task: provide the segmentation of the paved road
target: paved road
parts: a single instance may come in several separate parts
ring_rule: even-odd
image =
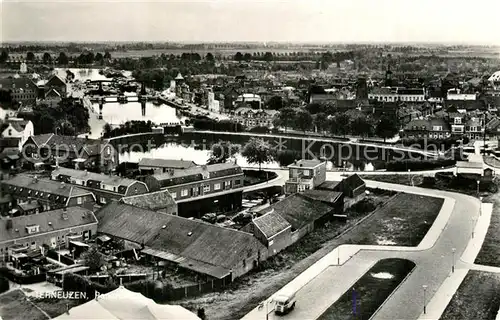
[[[474,225],[473,219],[477,220],[479,213],[479,200],[465,195],[407,186],[367,181],[368,187],[377,187],[427,195],[444,197],[448,198],[439,216],[418,248],[386,248],[378,246],[373,250],[362,250],[354,254],[352,258],[343,263],[348,257],[341,258],[341,266],[337,265],[336,259],[331,259],[329,266],[322,270],[317,270],[317,276],[297,291],[297,310],[282,318],[289,319],[316,319],[371,267],[375,263],[380,259],[394,257],[410,259],[418,264],[413,272],[381,308],[373,319],[418,319],[423,309],[423,285],[427,285],[427,300],[434,295],[444,281],[448,278],[455,260],[456,269],[466,267],[466,263],[459,260],[467,245]],[[264,319],[262,310],[255,309],[242,319]],[[327,178],[333,180],[334,174],[328,173]],[[457,249],[454,255],[452,248]],[[274,318],[273,314],[270,319]]]

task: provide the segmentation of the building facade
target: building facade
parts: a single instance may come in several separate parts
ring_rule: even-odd
[[[96,202],[100,204],[105,204],[113,200],[118,200],[124,197],[136,195],[144,194],[149,192],[148,188],[144,182],[111,175],[100,174],[96,173],[59,167],[52,171],[51,176],[52,180],[71,184],[83,189],[91,191],[96,197]]]
[[[300,160],[288,166],[289,172],[289,180],[285,184],[285,194],[291,194],[307,190],[311,190],[322,183],[326,180],[326,162],[318,160]]]
[[[13,256],[15,257],[33,251],[40,251],[43,246],[51,248],[64,248],[68,246],[68,242],[72,240],[87,240],[97,233],[97,220],[92,211],[81,207],[66,208],[42,212],[34,215],[20,216],[7,219],[0,219],[0,227],[2,231],[0,234],[0,254],[6,261],[10,261]]]

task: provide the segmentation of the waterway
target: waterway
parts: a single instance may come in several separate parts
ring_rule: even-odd
[[[166,123],[179,123],[183,121],[182,117],[178,116],[175,109],[165,104],[157,105],[150,102],[141,103],[136,101],[121,104],[116,102],[117,99],[109,98],[107,103],[102,104],[102,119],[99,119],[99,112],[100,108],[98,103],[92,103],[92,111],[90,115],[89,124],[91,128],[90,138],[99,138],[102,134],[104,125],[108,123],[113,126],[118,126],[126,122],[135,120],[140,121],[151,121],[157,124]],[[97,81],[98,80],[112,80],[100,74],[98,69],[79,69],[71,68],[69,69],[75,76],[75,80],[82,82],[89,80]],[[56,73],[64,79],[68,69],[60,68],[56,68]],[[125,70],[124,75],[131,78],[131,72]]]

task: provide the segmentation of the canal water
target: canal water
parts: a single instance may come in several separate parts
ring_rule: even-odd
[[[116,99],[108,98],[108,102],[102,105],[102,120],[98,119],[100,107],[98,103],[93,103],[91,108],[95,111],[90,114],[90,119],[89,123],[91,130],[90,138],[97,138],[101,137],[104,125],[108,123],[113,126],[118,126],[126,122],[135,120],[140,121],[151,121],[157,124],[164,123],[180,123],[184,119],[178,116],[175,109],[165,104],[156,105],[151,102],[142,103],[138,102],[136,98],[129,102],[121,104],[116,102]],[[69,70],[75,75],[75,79],[84,82],[87,80],[112,80],[100,74],[98,69],[84,69],[70,68]],[[61,68],[56,68],[55,71],[60,77],[65,78],[67,69]],[[127,77],[131,77],[131,71],[125,71],[124,74]],[[136,95],[132,93],[126,93],[129,95]]]

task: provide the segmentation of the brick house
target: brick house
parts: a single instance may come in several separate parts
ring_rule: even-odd
[[[19,102],[25,105],[30,104],[34,104],[38,95],[38,88],[36,84],[31,80],[24,77],[18,78],[12,78],[0,79],[0,90],[9,91],[14,102]]]
[[[244,174],[240,166],[234,163],[223,163],[218,164],[198,166],[185,169],[171,169],[165,173],[148,176],[144,180],[150,191],[154,191],[162,189],[167,189],[178,205],[178,212],[180,216],[189,217],[200,217],[205,213],[216,210],[214,206],[222,210],[233,210],[241,207]]]
[[[113,200],[118,200],[124,197],[143,194],[149,192],[148,188],[145,183],[140,181],[124,178],[118,176],[102,174],[91,172],[60,167],[51,172],[51,180],[68,183],[90,191],[96,196],[97,203],[101,204],[105,204]]]
[[[32,201],[37,201],[41,207],[41,211],[45,211],[57,209],[65,207],[79,206],[83,206],[89,209],[93,208],[95,204],[95,197],[93,193],[87,190],[62,182],[58,182],[46,179],[41,179],[36,176],[32,176],[24,174],[18,174],[7,180],[2,180],[1,185],[2,191],[4,195],[10,195],[13,200],[11,207]]]
[[[285,183],[285,194],[291,194],[304,191],[313,189],[322,183],[326,180],[326,162],[318,160],[299,160],[288,166],[289,172],[289,179]]]
[[[22,216],[5,219],[0,219],[0,228],[2,231],[0,234],[0,253],[8,262],[14,257],[18,257],[30,251],[38,251],[41,247],[45,245],[52,248],[61,247],[67,247],[69,240],[84,240],[89,239],[97,233],[97,220],[92,211],[81,207],[72,207],[68,208],[46,211],[32,215]]]
[[[446,120],[441,118],[433,118],[435,119],[421,120],[415,120],[411,121],[405,126],[404,131],[404,137],[414,139],[422,138],[441,139],[449,138],[451,135],[451,131],[450,126]]]

